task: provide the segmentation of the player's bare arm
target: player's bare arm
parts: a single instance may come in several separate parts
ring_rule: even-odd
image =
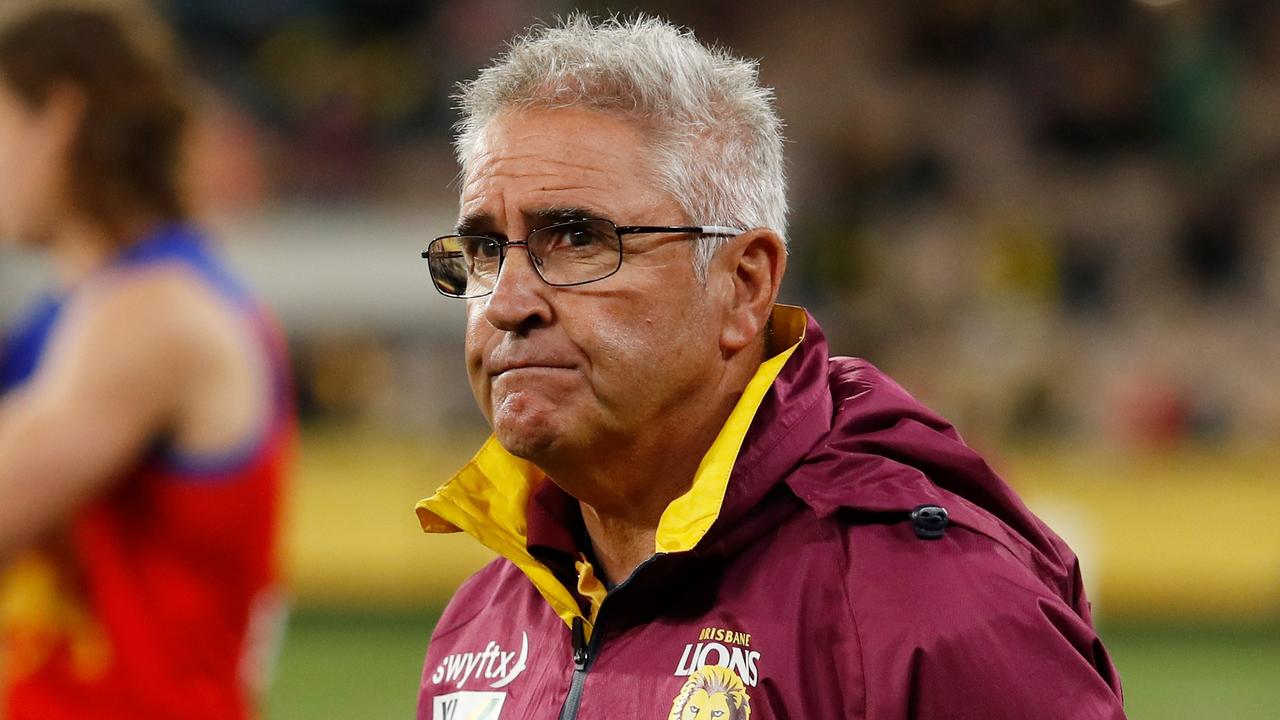
[[[265,411],[253,398],[260,397],[266,382],[260,363],[244,361],[244,331],[212,295],[177,272],[151,271],[105,278],[69,308],[65,330],[52,341],[49,361],[27,385],[0,401],[0,537],[0,562],[57,525],[67,513],[95,494],[103,491],[161,437],[188,454],[216,453],[236,446],[256,431]]]

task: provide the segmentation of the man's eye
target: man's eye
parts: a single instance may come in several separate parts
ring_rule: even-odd
[[[691,714],[695,716],[700,713],[700,707],[695,705],[690,705],[689,707]]]
[[[498,242],[485,238],[468,238],[463,245],[463,251],[467,257],[478,259],[492,259],[498,257],[500,253],[500,247]]]
[[[711,718],[720,718],[725,715],[725,711],[721,710],[714,710],[711,714]]]
[[[599,241],[599,235],[588,230],[575,230],[566,233],[566,242],[569,246],[576,247],[584,247],[592,245]]]
[[[597,229],[590,227],[567,227],[556,233],[553,243],[554,247],[565,249],[583,249],[597,247],[604,244],[604,236]]]

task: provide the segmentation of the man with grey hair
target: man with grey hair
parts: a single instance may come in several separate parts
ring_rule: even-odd
[[[1074,555],[960,439],[954,429],[864,360],[830,357],[818,324],[801,309],[774,304],[786,263],[785,194],[780,123],[753,64],[699,44],[692,36],[656,19],[592,21],[577,15],[555,27],[533,29],[462,90],[457,150],[463,176],[457,231],[433,240],[423,253],[438,291],[467,301],[466,365],[474,395],[494,435],[462,470],[417,507],[427,532],[467,532],[501,556],[461,587],[433,633],[422,678],[418,718],[558,718],[725,717],[727,695],[685,685],[695,676],[732,673],[742,684],[741,706],[759,718],[1123,718],[1118,678],[1092,626]]]

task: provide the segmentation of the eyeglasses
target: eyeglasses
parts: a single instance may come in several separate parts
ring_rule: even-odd
[[[621,237],[628,234],[655,233],[690,233],[697,237],[705,236],[728,237],[742,234],[742,230],[721,226],[618,226],[605,219],[583,219],[557,223],[532,231],[524,241],[509,240],[496,235],[447,235],[433,239],[421,256],[427,260],[434,286],[442,295],[457,298],[477,298],[493,292],[509,247],[524,246],[539,277],[550,286],[562,287],[586,284],[607,278],[620,270],[623,255]]]

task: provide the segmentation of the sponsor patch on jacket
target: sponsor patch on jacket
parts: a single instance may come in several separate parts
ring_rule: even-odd
[[[751,712],[748,687],[755,687],[759,681],[759,668],[761,653],[751,648],[751,634],[736,629],[721,627],[705,627],[699,632],[697,641],[685,644],[674,675],[686,678],[673,700],[668,720],[749,720]]]
[[[433,720],[498,720],[506,694],[502,692],[486,692],[460,691],[433,698]]]
[[[432,684],[451,684],[460,690],[469,683],[484,684],[493,689],[505,688],[526,669],[529,649],[528,633],[522,632],[519,650],[508,650],[495,641],[491,641],[479,650],[446,655],[431,674]],[[494,693],[456,693],[443,697],[482,695],[494,695]],[[436,718],[441,718],[439,701],[437,697]],[[480,718],[497,717],[495,710],[493,715],[474,716]],[[471,715],[465,714],[458,717],[470,719]]]
[[[678,677],[692,676],[699,669],[709,666],[717,666],[729,669],[747,686],[754,687],[758,684],[761,653],[751,648],[751,635],[734,629],[718,627],[705,627],[699,633],[697,642],[686,644],[674,674]]]

